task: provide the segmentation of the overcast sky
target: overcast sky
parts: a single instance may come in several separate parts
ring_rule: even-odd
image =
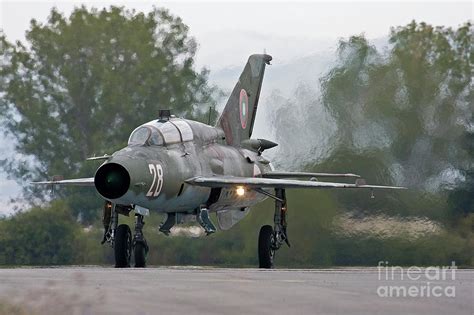
[[[84,3],[89,7],[93,6],[99,8],[111,5],[121,5],[141,11],[149,11],[154,6],[169,8],[173,14],[180,16],[190,28],[190,32],[197,40],[200,46],[197,55],[197,66],[208,66],[212,72],[230,66],[242,66],[250,53],[266,51],[274,56],[273,64],[282,64],[317,52],[335,48],[338,38],[364,33],[369,39],[382,38],[388,35],[391,26],[404,25],[414,19],[432,24],[456,27],[474,16],[472,1],[458,2],[454,1],[438,2],[427,1],[419,2],[408,1],[398,2],[356,2],[352,1],[310,2],[235,2],[226,1],[214,2],[112,1],[0,1],[0,26],[10,41],[17,40],[24,41],[24,35],[32,18],[41,22],[46,20],[52,7],[56,7],[62,12],[69,14],[73,8]],[[6,180],[0,169],[0,213],[9,207],[4,206],[9,198],[18,194],[19,189],[15,182]],[[2,152],[11,150],[11,142],[0,139],[0,148]]]
[[[214,2],[186,2],[140,1],[1,1],[0,27],[4,30],[10,40],[22,40],[32,18],[45,22],[51,8],[55,6],[64,13],[69,13],[74,7],[84,3],[88,6],[101,7],[112,5],[121,5],[141,11],[148,11],[154,6],[170,8],[171,12],[182,17],[200,44],[197,59],[198,66],[207,65],[213,70],[229,65],[241,64],[249,54],[265,50],[274,56],[275,61],[284,62],[325,48],[339,38],[362,33],[371,38],[383,37],[387,35],[391,26],[408,24],[411,20],[424,21],[434,25],[456,26],[474,17],[472,1],[458,2],[454,1],[440,2],[427,1],[419,2],[408,1],[400,2],[381,1],[377,2],[332,1],[328,2],[237,2],[226,1]]]

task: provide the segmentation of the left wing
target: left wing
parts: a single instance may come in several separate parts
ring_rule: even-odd
[[[215,188],[224,187],[245,186],[251,188],[321,188],[319,189],[328,188],[358,188],[381,189],[407,189],[404,187],[391,186],[369,185],[365,184],[365,181],[358,179],[355,184],[313,181],[309,181],[286,179],[258,178],[252,177],[216,176],[211,177],[194,177],[186,180],[186,183],[193,185]]]
[[[94,186],[94,177],[89,177],[91,178],[83,178],[75,179],[61,180],[43,181],[35,182],[31,182],[31,184],[42,185],[59,185],[80,186]]]

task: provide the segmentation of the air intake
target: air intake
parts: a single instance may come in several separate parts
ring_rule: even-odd
[[[115,163],[107,163],[100,167],[95,174],[94,183],[97,190],[102,196],[108,199],[116,199],[121,197],[128,191],[130,184],[130,177],[128,172],[122,165]]]

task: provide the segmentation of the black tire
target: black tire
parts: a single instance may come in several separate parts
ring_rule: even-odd
[[[134,248],[135,267],[138,268],[142,268],[146,267],[146,253],[147,255],[146,245],[142,242],[136,242]]]
[[[130,263],[132,247],[132,238],[131,231],[128,225],[122,224],[117,227],[115,234],[114,252],[115,256],[115,268],[125,268],[130,267]]]
[[[274,235],[272,226],[266,225],[261,227],[259,235],[258,246],[259,268],[271,269],[274,265],[273,264],[275,252],[272,246]]]

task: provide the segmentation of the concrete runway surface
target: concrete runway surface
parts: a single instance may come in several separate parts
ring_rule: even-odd
[[[377,291],[380,287],[391,286],[419,287],[428,285],[425,278],[418,281],[388,279],[375,268],[360,268],[297,270],[278,269],[274,270],[207,268],[203,267],[165,267],[141,269],[119,269],[99,267],[66,267],[62,268],[32,268],[0,269],[0,314],[187,314],[364,314],[470,314],[474,314],[474,270],[456,270],[455,280],[431,281],[429,286],[455,287],[455,297],[379,297]]]

